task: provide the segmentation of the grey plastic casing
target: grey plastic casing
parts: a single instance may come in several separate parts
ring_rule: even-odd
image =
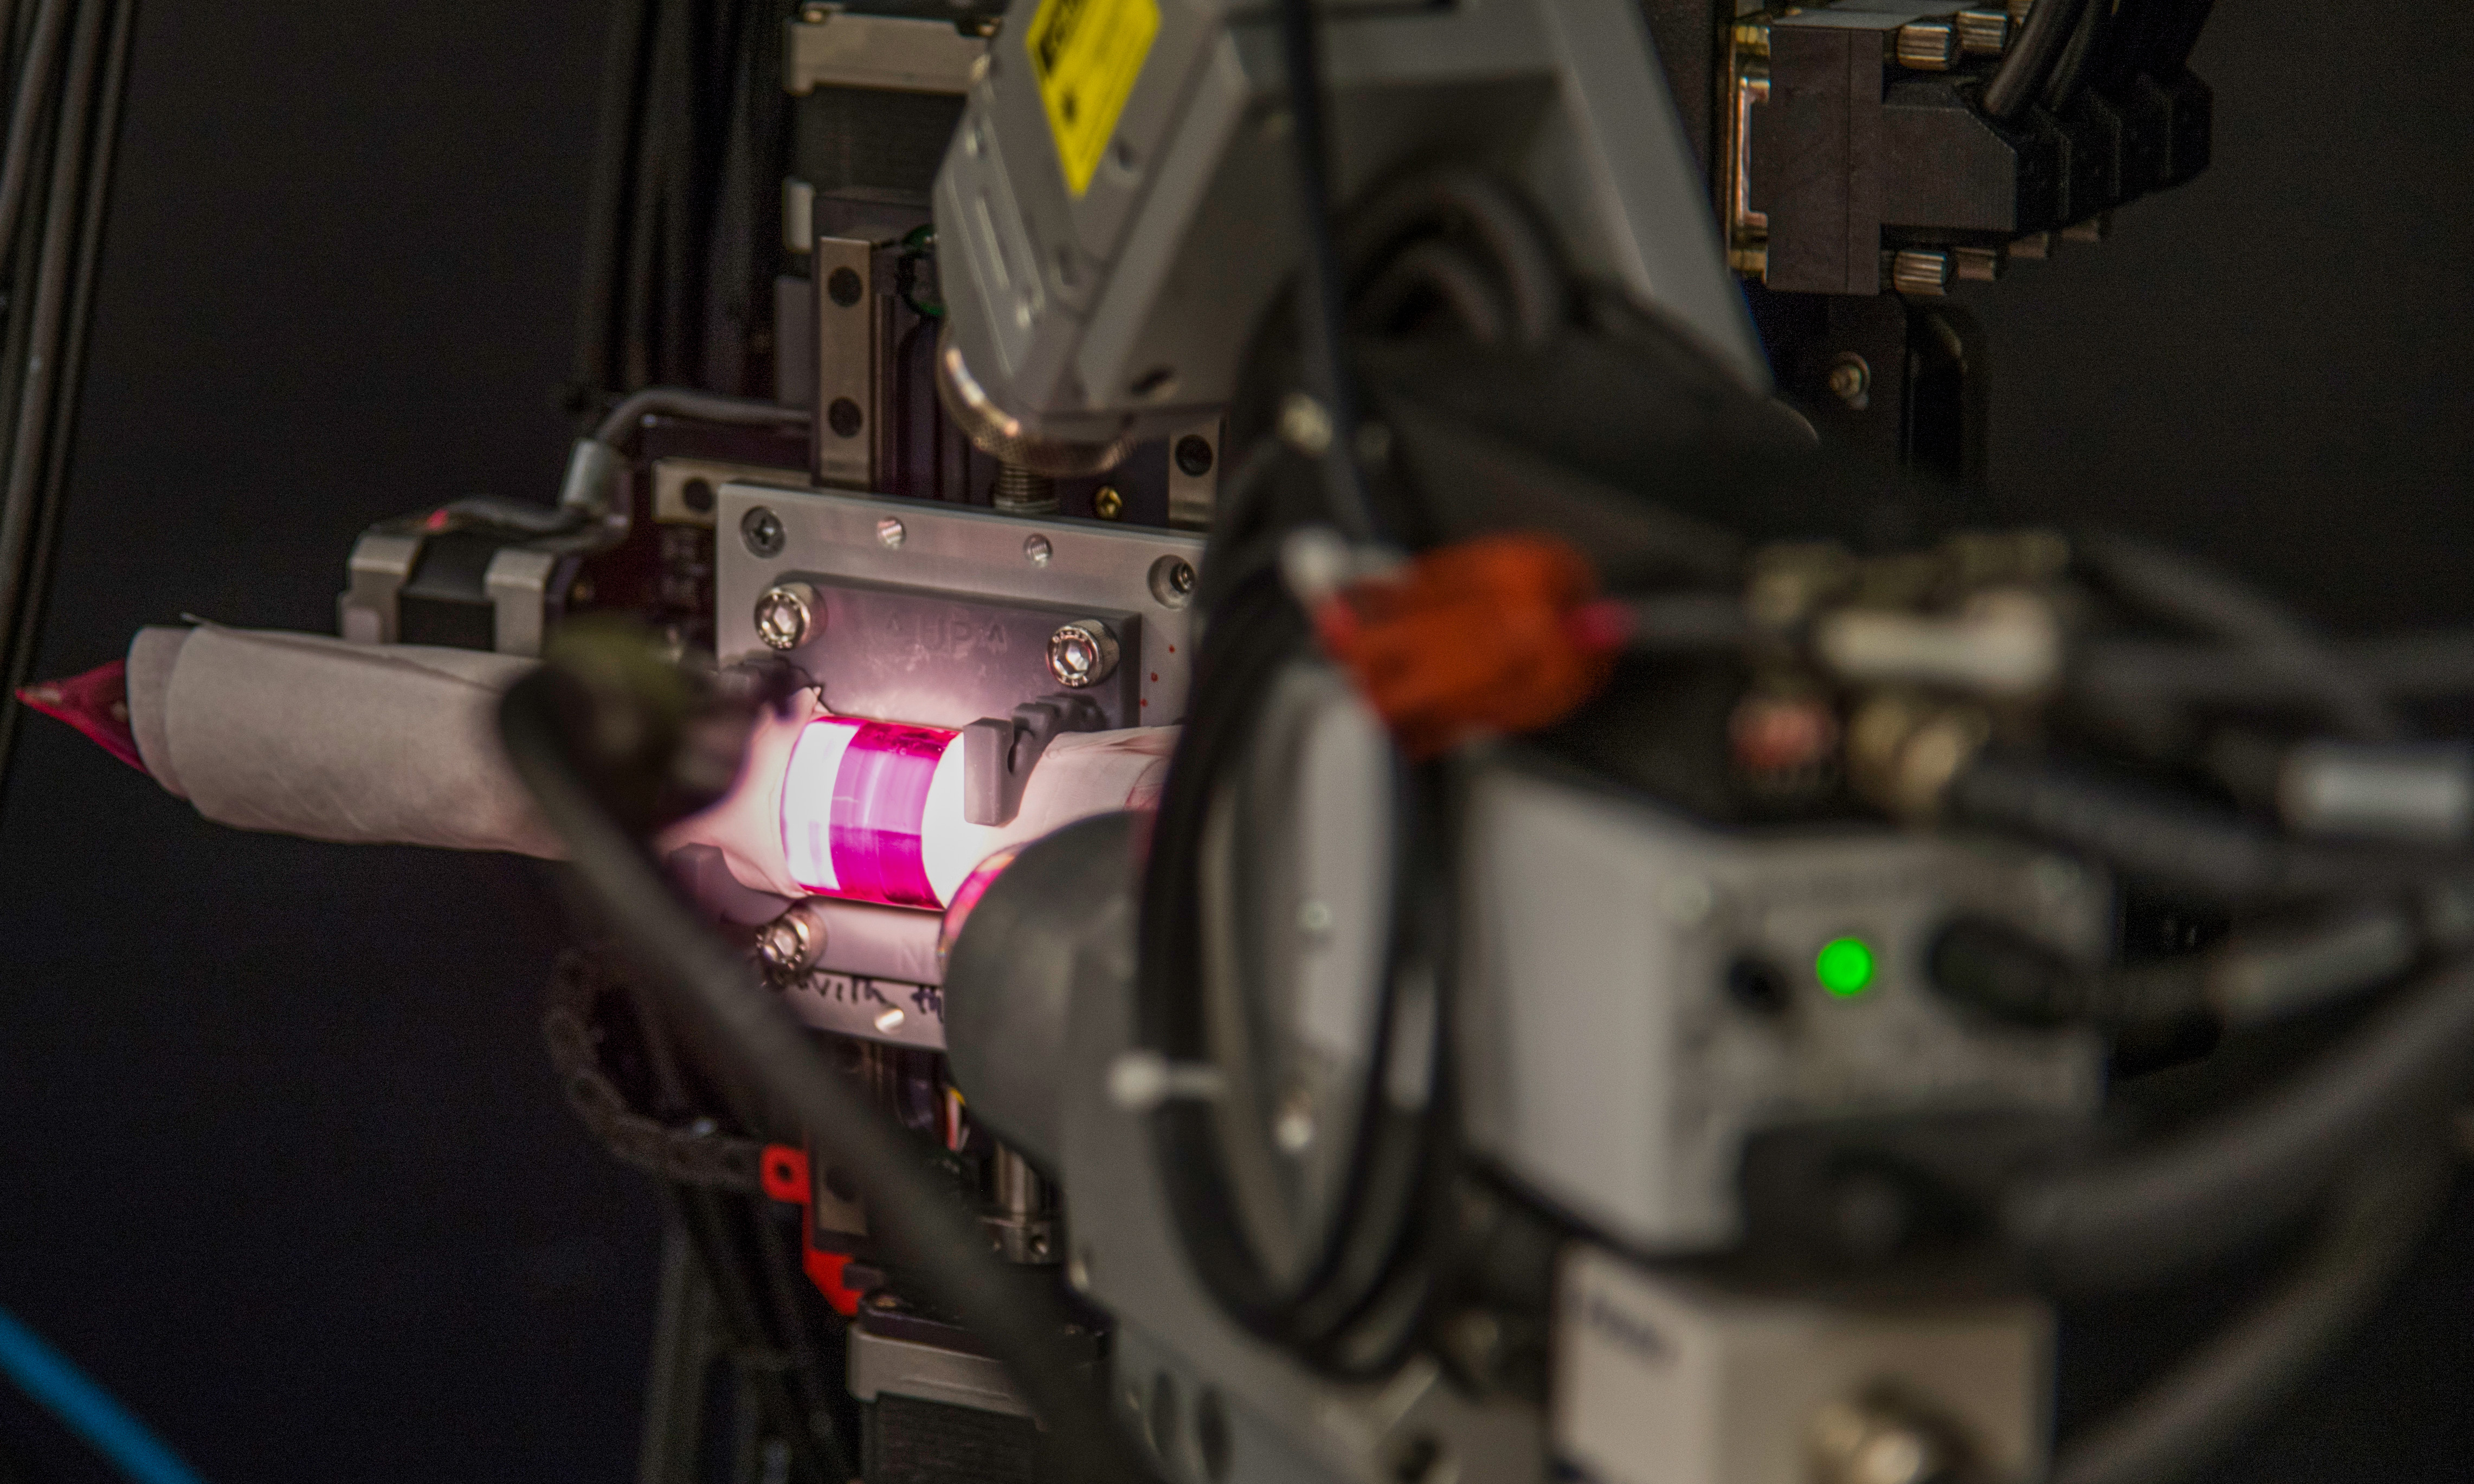
[[[1093,442],[1156,435],[1193,423],[1229,400],[1245,344],[1301,252],[1281,51],[1271,7],[1212,0],[1159,0],[1159,26],[1103,159],[1082,194],[1069,189],[1025,47],[1037,0],[1015,0],[968,102],[933,192],[948,343],[987,396],[1036,437]],[[1407,166],[1443,160],[1483,165],[1518,187],[1547,219],[1572,269],[1664,314],[1748,385],[1766,390],[1769,374],[1718,239],[1708,192],[1634,0],[1475,0],[1420,9],[1325,0],[1322,39],[1336,200],[1344,205]]]

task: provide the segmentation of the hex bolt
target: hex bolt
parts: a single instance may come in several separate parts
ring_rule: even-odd
[[[813,903],[798,902],[761,928],[756,937],[757,957],[768,975],[779,981],[792,978],[813,966],[826,947],[826,927]]]
[[[1025,558],[1032,567],[1047,568],[1054,556],[1054,546],[1045,535],[1034,534],[1025,538],[1023,548]]]
[[[885,517],[879,520],[876,525],[876,533],[880,544],[889,549],[900,547],[906,540],[907,532],[904,523],[897,518]]]
[[[816,591],[808,583],[789,580],[770,587],[756,599],[753,620],[759,637],[766,646],[777,651],[794,650],[809,641],[814,626],[818,603]]]
[[[1117,521],[1123,516],[1124,500],[1120,492],[1112,486],[1103,486],[1094,494],[1093,506],[1095,516],[1101,520]]]
[[[784,548],[787,537],[784,525],[778,516],[767,507],[756,506],[747,511],[740,523],[742,539],[751,553],[761,558],[769,558],[779,555]]]
[[[1118,642],[1109,625],[1096,619],[1072,621],[1054,631],[1048,644],[1048,664],[1053,677],[1069,689],[1086,689],[1106,680],[1117,669],[1120,654]]]
[[[1851,352],[1842,353],[1833,360],[1828,373],[1827,385],[1832,396],[1853,410],[1861,411],[1868,409],[1871,374],[1869,364],[1862,355]]]

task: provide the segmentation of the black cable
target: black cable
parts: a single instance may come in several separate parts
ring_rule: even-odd
[[[1485,173],[1464,165],[1417,172],[1382,188],[1373,199],[1351,210],[1342,233],[1342,252],[1360,285],[1376,282],[1395,267],[1395,255],[1425,245],[1418,233],[1444,233],[1444,240],[1463,235],[1485,249],[1492,275],[1463,252],[1453,271],[1500,276],[1501,292],[1488,295],[1491,314],[1524,346],[1541,345],[1565,317],[1567,299],[1564,268],[1533,216],[1510,190]],[[1380,322],[1381,290],[1360,286],[1366,301],[1351,317]]]
[[[770,1296],[779,1303],[778,1244],[760,1204],[762,1195],[670,1180],[664,1189],[673,1212],[693,1248],[739,1363],[740,1379],[774,1433],[783,1441],[802,1473],[824,1484],[844,1484],[857,1475],[819,1404],[823,1388],[799,1316],[779,1309],[780,1335],[768,1333],[745,1271],[745,1233],[752,1229]],[[626,984],[639,1037],[661,1104],[672,1117],[686,1116],[692,1107],[686,1074],[657,1004],[640,983]],[[794,1399],[782,1377],[796,1376],[802,1395]]]
[[[1432,945],[1447,940],[1448,892],[1425,875],[1452,858],[1432,833],[1440,822],[1431,769],[1395,768],[1392,857],[1395,867],[1369,1077],[1346,1119],[1349,1172],[1320,1244],[1288,1281],[1275,1281],[1246,1238],[1224,1164],[1213,1109],[1173,1102],[1153,1115],[1158,1168],[1185,1254],[1222,1307],[1236,1321],[1327,1374],[1351,1377],[1388,1373],[1414,1337],[1415,1301],[1423,1283],[1411,1251],[1431,1178],[1435,1131],[1443,1101],[1431,1083],[1423,1105],[1394,1103],[1385,1084],[1394,1053],[1440,1061],[1440,1029],[1449,1024],[1448,979]],[[1143,1043],[1179,1061],[1208,1058],[1211,1045],[1200,995],[1202,838],[1222,782],[1240,763],[1272,685],[1311,645],[1303,619],[1267,560],[1213,604],[1192,702],[1154,824],[1141,906],[1137,1033]],[[1430,972],[1435,1038],[1417,1045],[1405,1017],[1420,1010],[1403,999],[1404,975]],[[1405,1314],[1386,1302],[1406,1295]]]
[[[82,171],[104,57],[106,5],[91,0],[79,8],[53,147],[25,362],[0,492],[0,664],[13,674],[32,662],[24,647],[29,626],[40,621],[27,604],[34,580],[49,567],[35,552],[36,537],[47,502],[46,478],[61,419],[61,400],[74,400],[78,388],[61,382],[64,341],[87,195]],[[0,728],[0,770],[13,742],[13,686]]]
[[[2320,895],[2357,897],[2406,887],[2464,864],[2454,858],[2392,848],[2382,850],[2292,843],[2236,815],[2210,810],[2176,794],[2126,785],[2025,759],[1990,752],[1974,759],[1952,779],[1943,797],[1944,811],[1955,822],[2029,837],[2095,858],[2142,882],[2227,905],[2282,901]]]
[[[1303,252],[1298,297],[1302,345],[1312,379],[1319,382],[1329,431],[1328,446],[1320,451],[1325,494],[1334,523],[1355,543],[1382,541],[1384,530],[1368,496],[1357,455],[1358,408],[1355,385],[1346,353],[1346,287],[1331,220],[1329,166],[1315,0],[1280,0],[1279,15],[1282,55],[1287,76]]]
[[[2098,535],[2074,543],[2074,558],[2124,600],[2157,617],[2253,650],[2262,663],[2291,671],[2297,685],[2313,690],[2329,723],[2353,738],[2373,741],[2392,740],[2404,732],[2400,722],[2378,691],[2345,664],[2311,624],[2238,581],[2161,548],[2116,535]]]
[[[2423,1122],[2435,1130],[2448,1115],[2474,1068],[2474,961],[2459,961],[2378,1010],[2327,1054],[2273,1090],[2144,1150],[2075,1168],[2016,1177],[2000,1197],[1997,1215],[2001,1245],[2042,1283],[2060,1291],[2092,1291],[2141,1284],[2238,1249],[2273,1231],[2309,1208],[2350,1165]]]
[[[602,906],[612,927],[655,974],[655,987],[673,1010],[694,1021],[766,1097],[788,1112],[862,1191],[877,1238],[918,1278],[930,1301],[959,1316],[1007,1371],[1053,1438],[1079,1451],[1085,1475],[1109,1484],[1128,1484],[1146,1477],[1103,1400],[1060,1340],[1071,1318],[1054,1292],[1009,1270],[989,1253],[976,1218],[932,1172],[929,1151],[893,1128],[817,1053],[801,1022],[752,980],[744,963],[709,936],[675,897],[651,861],[583,786],[560,729],[562,672],[546,667],[517,682],[501,703],[500,729],[510,758],[550,821],[571,846],[573,869]]]
[[[56,353],[69,263],[65,233],[74,217],[59,209],[61,192],[74,188],[75,162],[82,151],[85,116],[78,94],[92,89],[91,68],[99,46],[100,10],[89,4],[80,15],[71,71],[86,63],[56,117],[42,112],[55,94],[61,30],[71,16],[71,0],[44,0],[12,115],[5,163],[0,163],[0,255],[36,263],[32,306],[20,300],[8,307],[12,322],[22,320],[23,360],[11,368],[21,379],[14,393],[7,450],[0,456],[0,632],[7,640],[0,651],[13,652],[28,556],[36,517],[35,478],[40,465],[41,430],[48,422],[57,372]],[[52,181],[37,248],[27,254],[18,233],[42,131],[53,129],[53,169],[68,179]]]
[[[11,637],[7,677],[0,687],[0,786],[8,776],[19,713],[13,694],[27,682],[40,644],[82,401],[83,377],[119,137],[136,8],[135,0],[115,0],[91,151],[86,166],[74,284],[63,341],[57,353],[62,394],[56,400],[32,546],[16,626]]]
[[[722,1131],[704,1121],[666,1122],[633,1106],[603,1061],[594,1035],[595,1007],[618,984],[595,955],[572,949],[562,956],[553,972],[543,1023],[544,1037],[558,1083],[570,1108],[609,1155],[673,1184],[716,1189],[747,1196],[762,1194],[762,1140]]]
[[[35,159],[38,121],[51,97],[72,0],[41,0],[14,95],[4,158],[0,158],[0,254],[15,242]]]
[[[2412,1150],[2378,1160],[2346,1182],[2307,1252],[2273,1292],[2115,1414],[2062,1444],[2047,1484],[2167,1484],[2207,1461],[2256,1423],[2370,1313],[2414,1252],[2448,1188],[2449,1163],[2439,1154]]]
[[[2320,679],[2281,659],[2245,648],[2138,640],[2104,640],[2088,644],[2074,659],[2069,687],[2074,694],[2098,701],[2111,696],[2145,697],[2199,705],[2277,707],[2319,704],[2325,693]],[[2389,700],[2474,693],[2474,631],[2449,630],[2327,644],[2329,661]]]
[[[617,384],[619,372],[613,353],[619,336],[618,304],[630,212],[630,165],[635,147],[646,52],[645,0],[618,0],[611,11],[588,200],[585,255],[580,280],[574,375],[576,395],[588,399],[603,388]]]
[[[2039,98],[2047,112],[2061,113],[2077,98],[2087,80],[2092,63],[2102,47],[2112,21],[2112,12],[2121,0],[2089,0],[2060,58],[2056,62]]]
[[[2004,121],[2015,118],[2040,94],[2074,33],[2088,0],[2035,0],[2025,24],[1983,89],[1978,106],[1988,116]]]
[[[644,417],[664,415],[734,426],[804,426],[812,421],[810,409],[756,399],[734,397],[683,387],[660,386],[642,389],[623,399],[605,415],[593,433],[594,440],[624,451],[632,449]]]
[[[1753,627],[1739,598],[1726,595],[1685,593],[1663,594],[1621,601],[1627,626],[1623,641],[1628,651],[1645,655],[1703,653],[1737,648],[1753,635]]]

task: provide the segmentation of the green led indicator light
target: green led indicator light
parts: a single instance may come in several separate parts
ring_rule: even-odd
[[[1847,998],[1860,994],[1872,985],[1876,971],[1876,960],[1872,948],[1860,938],[1842,937],[1830,941],[1821,948],[1814,961],[1815,974],[1822,986],[1834,997]]]

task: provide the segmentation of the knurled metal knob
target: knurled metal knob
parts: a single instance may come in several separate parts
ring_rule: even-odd
[[[1953,269],[1953,257],[1949,253],[1936,249],[1904,249],[1896,252],[1892,264],[1892,287],[1902,295],[1938,297],[1948,292]]]
[[[1048,663],[1053,676],[1067,689],[1085,689],[1104,681],[1116,670],[1120,657],[1119,644],[1109,625],[1099,620],[1080,620],[1062,625],[1052,634],[1048,646]]]
[[[1945,71],[1956,64],[1961,52],[1961,36],[1958,29],[1949,18],[1912,21],[1898,28],[1894,45],[1894,56],[1899,64],[1911,70]]]
[[[1962,52],[1971,56],[1997,56],[2005,51],[2009,43],[2011,24],[2009,15],[2002,10],[1971,10],[1958,12],[1956,19]]]
[[[816,624],[819,605],[816,592],[809,583],[792,581],[776,584],[762,593],[754,607],[754,624],[762,642],[775,651],[794,650],[809,641]]]

